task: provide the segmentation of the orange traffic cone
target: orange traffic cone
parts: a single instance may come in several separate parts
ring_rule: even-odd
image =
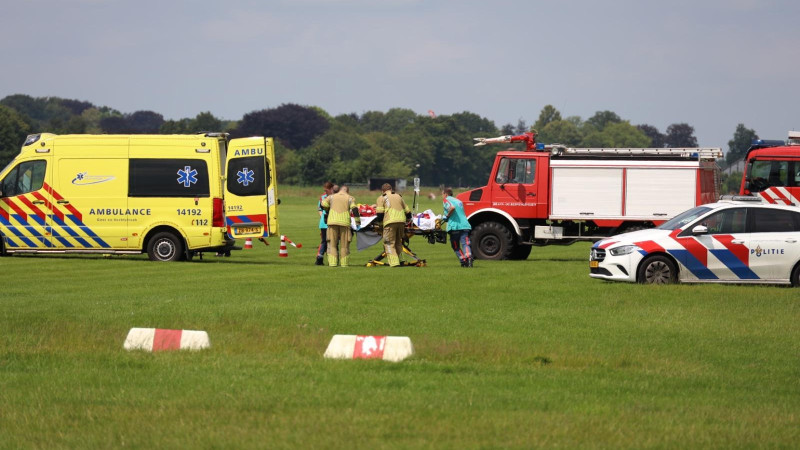
[[[279,254],[279,257],[288,257],[288,253],[286,245],[286,238],[282,234],[281,239]]]
[[[244,249],[252,249],[253,247],[253,245],[252,238],[247,238],[245,242]]]

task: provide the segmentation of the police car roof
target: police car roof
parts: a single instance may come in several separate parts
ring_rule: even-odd
[[[800,207],[793,204],[789,205],[769,203],[761,197],[740,195],[724,195],[715,203],[703,205],[713,208],[726,207],[733,205],[740,206],[752,206],[777,207],[779,208],[800,211]]]

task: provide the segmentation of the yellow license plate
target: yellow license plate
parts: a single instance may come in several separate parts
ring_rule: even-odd
[[[599,261],[590,261],[590,268],[598,268],[599,266]]]
[[[236,235],[260,234],[262,233],[262,227],[258,226],[253,226],[251,227],[238,227],[234,228],[234,231]]]

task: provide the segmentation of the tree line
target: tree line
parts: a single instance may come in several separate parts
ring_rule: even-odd
[[[124,113],[106,106],[97,106],[89,102],[55,97],[35,97],[16,93],[0,100],[0,167],[4,166],[17,154],[27,134],[43,132],[62,134],[86,133],[129,134],[178,134],[208,131],[224,131],[235,137],[261,135],[275,137],[280,183],[314,185],[330,179],[338,183],[364,183],[370,177],[408,178],[417,176],[427,185],[477,186],[486,182],[497,147],[474,147],[472,138],[524,133],[534,128],[539,134],[538,141],[577,147],[696,147],[697,143],[693,127],[686,123],[673,123],[662,133],[656,127],[646,124],[633,125],[611,111],[599,111],[585,120],[578,116],[564,116],[551,105],[544,106],[537,119],[530,127],[521,118],[516,125],[506,124],[498,128],[493,121],[472,112],[435,116],[418,114],[408,109],[394,108],[385,112],[373,111],[332,116],[321,108],[291,104],[249,112],[235,122],[218,118],[210,112],[202,112],[192,118],[165,120],[161,114],[150,110]],[[756,134],[739,123],[729,145],[728,162],[741,157]]]

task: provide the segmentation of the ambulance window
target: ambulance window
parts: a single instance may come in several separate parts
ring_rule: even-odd
[[[134,197],[206,197],[210,196],[208,170],[206,161],[194,159],[131,159],[129,167],[129,196]]]
[[[252,156],[232,159],[228,162],[227,175],[227,191],[238,196],[245,196],[266,195],[266,186],[269,185],[269,170],[265,171],[265,160],[263,156]]]
[[[46,171],[46,161],[40,160],[35,161],[26,161],[13,168],[3,180],[1,189],[3,197],[8,197],[25,194],[31,192],[36,191],[42,188]]]

